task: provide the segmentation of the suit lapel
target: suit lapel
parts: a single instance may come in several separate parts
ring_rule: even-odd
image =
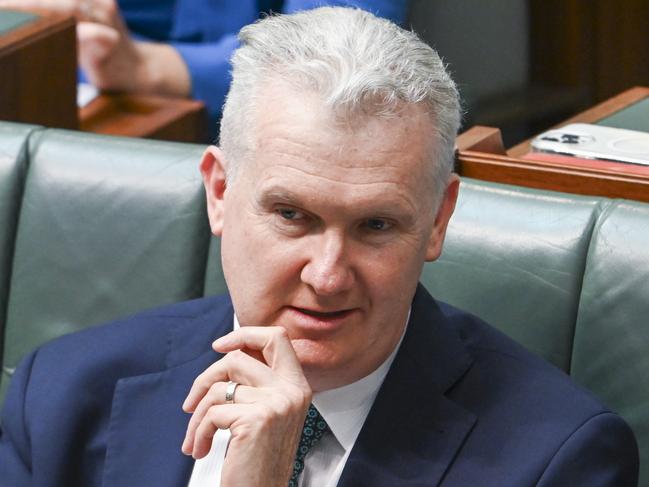
[[[476,416],[445,396],[446,391],[455,384],[471,365],[472,360],[454,329],[450,325],[435,302],[421,286],[416,294],[406,336],[370,412],[347,462],[338,486],[370,485],[374,486],[413,485],[438,485],[476,421]]]
[[[180,448],[190,416],[182,411],[181,405],[194,379],[220,356],[209,348],[212,341],[232,328],[232,311],[229,307],[227,312],[211,313],[198,319],[198,323],[171,331],[167,361],[169,369],[158,372],[119,380],[114,393],[108,435],[103,484],[107,487],[118,487],[129,485],[181,486],[187,483],[194,463],[193,459],[182,454]]]
[[[379,487],[397,485],[438,485],[476,421],[476,417],[446,397],[445,393],[469,368],[472,360],[455,331],[449,325],[433,299],[420,287],[416,294],[406,335],[351,453],[339,482],[339,486],[370,485]],[[226,310],[220,308],[200,318],[191,326],[172,330],[167,353],[168,370],[121,379],[115,389],[108,432],[107,451],[104,472],[104,486],[111,487],[134,485],[178,486],[187,484],[194,461],[183,455],[180,448],[189,418],[181,409],[181,404],[195,377],[220,357],[208,348],[212,340],[230,330],[232,323],[232,309],[229,305]]]

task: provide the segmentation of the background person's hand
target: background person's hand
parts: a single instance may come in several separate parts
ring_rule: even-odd
[[[79,64],[92,84],[101,90],[137,93],[158,94],[185,97],[190,94],[190,78],[186,65],[176,50],[168,44],[138,41],[133,40],[123,19],[115,0],[91,0],[101,6],[98,18],[93,8],[89,20],[78,23],[77,30]]]
[[[204,457],[210,450],[213,437],[218,429],[230,429],[231,437],[222,470],[221,486],[286,486],[291,475],[296,452],[312,393],[285,330],[279,327],[253,327],[245,326],[215,341],[214,349],[227,355],[204,371],[195,381],[183,406],[184,411],[193,413],[181,450],[197,459]],[[225,393],[228,381],[238,382],[233,404],[225,404]]]
[[[133,40],[123,19],[116,0],[0,0],[0,8],[46,11],[68,14],[77,17],[78,63],[91,83],[101,90],[134,93],[156,94],[183,97],[189,97],[191,89],[191,80],[186,64],[178,52],[168,44],[138,41]]]

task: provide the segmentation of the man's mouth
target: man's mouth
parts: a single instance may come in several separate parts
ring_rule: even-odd
[[[350,314],[354,310],[346,309],[334,311],[321,311],[313,310],[302,308],[295,307],[294,309],[300,312],[316,318],[325,320],[330,319],[335,319],[344,317]]]
[[[297,327],[304,330],[308,330],[320,332],[328,331],[329,332],[344,327],[348,320],[358,309],[356,308],[350,308],[328,311],[316,309],[303,308],[294,306],[289,306],[288,308],[293,316],[294,322]]]

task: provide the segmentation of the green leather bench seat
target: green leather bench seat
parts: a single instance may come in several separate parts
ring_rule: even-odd
[[[54,337],[150,307],[225,291],[218,239],[210,236],[198,166],[203,147],[189,145],[106,137],[0,123],[0,327],[4,322],[3,392],[10,379],[9,372],[29,349]],[[435,296],[477,314],[567,372],[628,420],[638,437],[641,459],[641,485],[649,485],[649,250],[649,205],[520,188],[466,179],[462,184],[460,197],[441,260],[426,265],[421,279]]]
[[[32,142],[30,167],[26,181],[17,232],[7,316],[4,366],[12,369],[24,354],[44,341],[118,316],[122,316],[153,306],[202,296],[208,242],[202,185],[196,167],[202,151],[197,146],[190,149],[179,145],[139,140],[123,140],[50,130],[36,134]]]
[[[609,206],[598,220],[589,249],[584,276],[584,282],[576,325],[570,373],[578,381],[604,400],[606,404],[622,415],[632,427],[639,441],[641,485],[649,485],[649,205],[626,202],[615,202]]]
[[[28,137],[37,127],[33,126],[9,123],[0,123],[0,362],[2,358],[2,346],[4,339],[5,321],[14,248],[16,226],[21,203],[24,180],[27,170],[28,149],[27,151]]]
[[[483,318],[565,371],[569,370],[572,344],[586,255],[594,224],[602,204],[598,199],[508,187],[475,181],[464,181],[455,214],[450,223],[447,239],[441,259],[424,267],[423,280],[433,295]]]

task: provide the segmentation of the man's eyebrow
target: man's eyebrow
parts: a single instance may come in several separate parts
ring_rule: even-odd
[[[383,217],[398,220],[407,225],[412,224],[415,220],[414,208],[410,205],[404,204],[404,200],[397,198],[392,200],[387,196],[378,202],[374,200],[370,202],[357,201],[355,205],[357,216],[362,218]],[[284,205],[294,207],[308,211],[313,203],[309,201],[310,195],[303,195],[288,188],[281,186],[270,185],[262,189],[256,199],[256,204],[261,208],[268,208],[274,205]]]
[[[295,193],[284,188],[272,187],[267,189],[263,189],[257,199],[258,203],[263,206],[267,206],[279,202],[290,205],[298,205],[304,200]]]

